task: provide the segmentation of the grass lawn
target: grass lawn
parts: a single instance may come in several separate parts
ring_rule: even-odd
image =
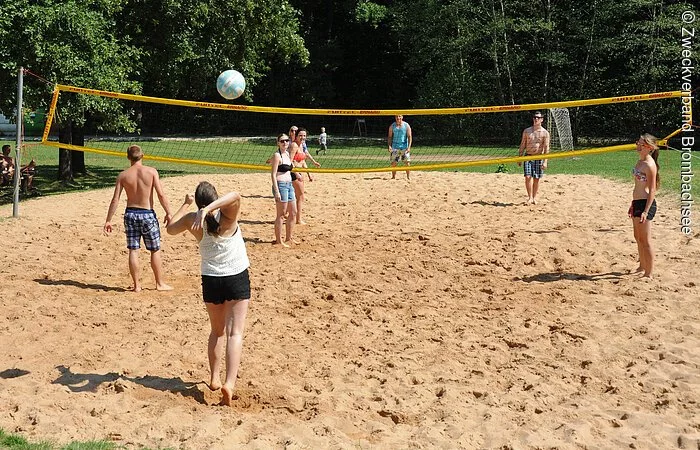
[[[129,165],[126,158],[90,153],[85,154],[87,174],[77,177],[73,183],[65,184],[57,181],[58,165],[58,149],[31,143],[21,156],[24,163],[33,158],[38,162],[38,171],[33,183],[38,190],[21,196],[26,198],[38,195],[53,195],[67,192],[112,187],[117,174]],[[633,150],[550,160],[548,174],[588,174],[628,182],[631,190],[632,184],[630,172],[637,158]],[[331,149],[328,154],[317,157],[325,167],[352,167],[360,164],[364,167],[386,167],[388,160],[384,148],[360,146]],[[162,148],[171,149],[178,157],[197,159],[199,155],[207,154],[210,160],[218,160],[217,152],[221,152],[221,146],[234,146],[243,144],[230,143],[174,141],[176,143],[142,142],[146,155],[162,152]],[[661,174],[661,193],[680,196],[680,152],[673,150],[662,150],[660,158]],[[203,173],[234,173],[241,170],[172,162],[152,161],[147,163],[157,168],[163,177]],[[439,157],[462,155],[485,157],[514,153],[514,149],[438,147],[430,149],[430,154]],[[249,164],[261,164],[275,151],[270,144],[246,142],[245,147]],[[445,170],[456,171],[491,173],[504,170],[511,173],[521,173],[521,169],[514,162],[499,168],[497,164]],[[99,142],[100,148],[124,152],[125,142]],[[12,187],[2,187],[0,191],[0,205],[12,202]],[[421,153],[418,147],[414,152],[415,165],[433,162],[445,162],[438,159],[430,161],[416,157]],[[700,182],[693,185],[692,192],[694,198],[700,198]],[[693,160],[700,168],[700,158],[694,156]],[[0,145],[8,143],[14,146],[12,141],[0,141]]]
[[[24,438],[18,435],[6,433],[0,428],[0,449],[5,450],[52,450],[56,449],[67,450],[117,450],[125,447],[118,446],[114,443],[106,441],[78,442],[74,442],[64,446],[57,446],[50,442],[30,443]]]

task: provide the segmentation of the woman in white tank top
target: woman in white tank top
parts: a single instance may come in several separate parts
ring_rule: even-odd
[[[214,186],[207,182],[201,182],[197,187],[195,194],[186,195],[184,203],[175,214],[167,227],[168,234],[178,234],[188,230],[197,240],[200,247],[203,296],[209,317],[211,329],[208,341],[208,351],[211,377],[208,385],[211,390],[222,390],[222,404],[231,406],[242,350],[244,325],[250,298],[250,284],[248,272],[249,261],[238,221],[240,211],[241,195],[234,191],[219,198]],[[222,385],[220,374],[225,343],[226,369],[225,380]],[[199,208],[197,212],[186,212],[194,201]]]

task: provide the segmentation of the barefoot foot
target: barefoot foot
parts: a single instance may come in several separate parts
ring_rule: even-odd
[[[162,284],[157,284],[156,289],[159,291],[169,291],[174,289],[173,287],[164,283],[160,283]]]
[[[221,389],[222,385],[220,379],[215,379],[217,380],[211,380],[209,384],[207,384],[207,387],[212,391],[216,391],[220,389]]]
[[[233,386],[232,386],[225,385],[221,387],[222,396],[221,405],[227,406],[231,406],[232,405],[233,397]]]

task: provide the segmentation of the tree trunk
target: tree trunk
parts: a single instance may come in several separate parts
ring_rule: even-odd
[[[84,152],[80,151],[72,150],[71,153],[71,160],[72,170],[73,174],[80,174],[82,175],[86,173]],[[84,129],[74,126],[72,136],[72,144],[79,146],[84,146]]]
[[[58,180],[65,183],[74,181],[73,180],[72,161],[70,149],[59,148],[59,157]],[[59,142],[62,143],[70,144],[72,140],[72,123],[69,122],[59,127]]]
[[[501,13],[502,19],[502,26],[504,49],[504,63],[506,71],[508,82],[508,92],[510,99],[510,104],[515,104],[514,96],[513,91],[513,83],[510,66],[508,50],[507,21],[505,11],[504,1],[500,0]]]

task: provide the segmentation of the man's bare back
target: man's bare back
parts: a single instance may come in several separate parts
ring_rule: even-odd
[[[135,207],[147,209],[153,209],[153,194],[154,190],[160,190],[156,170],[150,167],[144,166],[140,162],[123,171],[118,175],[117,183],[121,184],[127,196],[127,207]]]

